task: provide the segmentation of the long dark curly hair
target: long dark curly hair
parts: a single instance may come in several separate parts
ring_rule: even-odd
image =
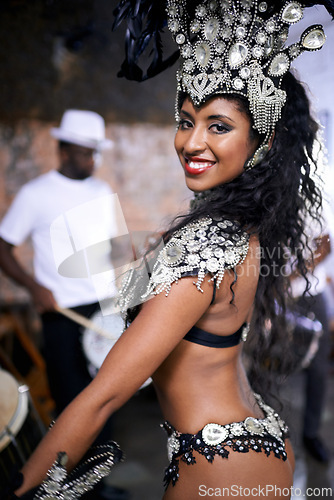
[[[284,314],[289,293],[289,279],[286,270],[287,262],[294,260],[295,270],[305,278],[305,291],[308,287],[307,270],[305,259],[305,248],[311,249],[304,222],[314,220],[321,225],[321,215],[322,198],[317,170],[317,158],[314,147],[317,140],[318,124],[311,115],[310,104],[304,87],[290,71],[283,77],[282,88],[287,92],[287,100],[280,119],[275,128],[275,135],[271,149],[260,163],[228,183],[220,185],[210,191],[210,195],[192,208],[186,214],[176,217],[170,227],[163,235],[164,241],[168,241],[176,230],[193,221],[206,216],[218,216],[238,221],[243,229],[258,236],[261,248],[260,273],[255,302],[251,333],[246,343],[249,377],[254,389],[260,392],[268,391],[277,374],[287,373],[293,369],[293,359],[287,355],[287,331]],[[239,95],[224,94],[224,98],[235,101],[240,110],[247,114],[252,124],[252,119],[246,98]],[[128,311],[127,323],[131,322],[138,313],[140,305]],[[257,133],[251,126],[250,132],[252,140]],[[231,289],[231,304],[234,300],[233,283]],[[258,136],[259,144],[264,138]],[[283,349],[277,349],[280,345]]]
[[[282,88],[287,92],[287,101],[280,120],[276,126],[273,144],[263,161],[233,180],[214,189],[208,199],[192,209],[185,215],[176,218],[172,226],[164,235],[165,242],[179,228],[192,221],[208,215],[218,215],[238,221],[244,229],[257,235],[261,246],[261,264],[252,325],[252,334],[248,345],[249,357],[252,361],[250,368],[250,378],[254,387],[259,382],[263,389],[264,377],[258,376],[264,369],[282,373],[291,370],[287,355],[280,359],[272,353],[277,351],[277,345],[287,345],[287,336],[284,319],[284,313],[289,292],[289,281],[286,270],[288,256],[295,260],[295,268],[305,279],[305,290],[308,284],[304,248],[310,248],[305,228],[305,220],[315,220],[321,224],[321,212],[322,198],[317,175],[317,156],[314,152],[314,145],[317,138],[318,124],[311,115],[309,101],[304,87],[290,71],[283,77]],[[226,94],[225,98],[236,101],[239,109],[244,111],[252,121],[246,99],[239,96]],[[258,133],[251,128],[251,135]],[[233,288],[231,292],[233,302]]]

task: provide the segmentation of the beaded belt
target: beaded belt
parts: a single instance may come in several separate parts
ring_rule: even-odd
[[[190,465],[195,464],[196,460],[193,453],[194,450],[204,456],[208,462],[212,462],[215,456],[219,455],[223,458],[228,458],[230,448],[234,451],[245,453],[250,451],[263,452],[268,456],[272,453],[277,457],[285,461],[287,457],[284,440],[288,435],[288,428],[285,423],[279,416],[274,409],[264,403],[260,395],[255,394],[258,404],[266,416],[262,419],[248,417],[243,421],[222,425],[214,423],[209,423],[196,434],[180,433],[167,421],[162,424],[168,435],[167,448],[170,464],[165,471],[164,481],[166,489],[171,481],[174,486],[179,476],[179,459]]]

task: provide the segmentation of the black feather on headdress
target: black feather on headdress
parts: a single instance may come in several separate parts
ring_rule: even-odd
[[[127,25],[125,41],[126,57],[117,76],[124,77],[130,80],[143,81],[156,75],[175,63],[179,56],[179,50],[176,51],[164,60],[163,57],[163,46],[161,38],[161,32],[167,23],[166,6],[166,0],[122,0],[114,11],[115,20],[113,26],[114,31],[123,21],[127,21]],[[148,55],[152,57],[152,61],[145,74],[138,64],[139,58],[148,51],[151,44],[152,46]]]
[[[163,44],[161,38],[161,34],[167,23],[166,4],[166,0],[121,0],[114,12],[115,19],[113,25],[113,30],[117,29],[124,20],[127,24],[125,42],[126,55],[124,61],[118,74],[119,77],[124,77],[130,80],[143,81],[155,76],[174,64],[179,57],[179,49],[163,60]],[[301,4],[306,7],[311,7],[317,5],[322,5],[326,8],[330,15],[334,18],[334,0],[325,0],[321,1],[307,0],[301,0]],[[152,59],[152,60],[145,74],[138,63],[140,58],[145,55]],[[268,3],[279,11],[282,6],[286,3],[286,0],[269,0]],[[187,8],[193,12],[197,6],[202,0],[187,0]]]

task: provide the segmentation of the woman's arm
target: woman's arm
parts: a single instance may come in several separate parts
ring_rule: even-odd
[[[141,312],[111,350],[94,380],[72,402],[62,413],[23,468],[24,482],[15,494],[19,495],[41,483],[56,458],[58,452],[65,451],[69,456],[68,469],[72,469],[81,458],[98,435],[109,416],[126,402],[138,389],[147,378],[152,375],[164,360],[177,345],[190,328],[194,325],[209,307],[212,296],[212,284],[205,280],[203,286],[204,293],[199,292],[193,283],[194,277],[187,277],[173,285],[167,298],[162,294],[154,297],[143,304]]]

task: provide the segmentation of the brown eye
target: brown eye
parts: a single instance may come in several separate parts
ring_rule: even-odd
[[[181,119],[179,122],[178,128],[182,130],[188,129],[192,127],[192,123],[188,120],[184,119]]]
[[[214,132],[218,134],[221,134],[229,132],[231,129],[231,128],[221,123],[214,123],[216,124],[212,124],[209,129]]]

